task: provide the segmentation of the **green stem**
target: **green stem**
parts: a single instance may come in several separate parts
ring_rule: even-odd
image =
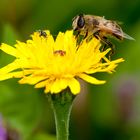
[[[65,92],[64,93],[54,94],[50,94],[48,95],[49,101],[51,104],[54,114],[55,118],[56,130],[57,140],[68,140],[69,134],[69,123],[70,115],[72,107],[72,104],[74,97],[71,93]]]

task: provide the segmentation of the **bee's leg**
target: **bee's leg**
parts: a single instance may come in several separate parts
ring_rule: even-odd
[[[99,31],[95,32],[95,33],[88,36],[88,31],[87,31],[85,36],[84,39],[86,38],[86,41],[89,42],[93,37],[94,35],[95,38],[100,39],[99,36]]]
[[[86,33],[83,39],[85,39],[88,35],[88,31],[86,31]]]
[[[107,49],[107,45],[105,44],[104,43],[102,49],[101,47],[101,52],[105,51]]]
[[[115,54],[115,45],[112,44],[111,49],[111,51],[109,53],[109,59],[111,59],[111,56]]]
[[[82,42],[80,36],[80,31],[77,31],[75,35],[76,43],[77,41],[77,46],[78,46],[76,50],[78,50],[81,43]]]
[[[97,31],[92,35],[97,39],[100,39],[99,34],[100,30],[99,30]]]
[[[99,32],[100,34],[100,30],[97,31],[93,34],[96,39],[100,39],[103,43],[105,45],[101,48],[101,52],[102,52],[107,48],[107,44],[104,40],[103,42],[104,38],[103,40],[101,36],[100,38]]]
[[[80,31],[77,31],[77,34],[75,36],[76,40],[79,36],[80,34]]]
[[[108,37],[101,37],[101,41],[106,45],[103,47],[103,52],[105,50],[108,45],[111,49],[110,53],[109,54],[109,59],[111,59],[111,57],[115,52],[115,46],[106,38]]]

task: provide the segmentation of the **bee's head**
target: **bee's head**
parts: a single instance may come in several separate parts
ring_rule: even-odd
[[[84,27],[85,23],[84,15],[82,14],[80,14],[76,16],[72,19],[72,26],[74,31],[80,30]]]

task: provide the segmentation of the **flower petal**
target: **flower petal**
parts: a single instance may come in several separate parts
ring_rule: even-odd
[[[53,93],[58,93],[63,89],[61,89],[59,84],[60,80],[61,79],[56,79],[53,83],[51,87],[51,88],[50,92]]]
[[[93,77],[86,74],[81,74],[77,76],[79,76],[79,77],[88,82],[92,84],[103,84],[107,81],[99,80]]]
[[[43,81],[42,81],[36,84],[35,87],[36,88],[42,88],[46,86],[48,81],[48,79]]]
[[[68,84],[69,88],[70,87],[71,92],[75,95],[79,93],[80,91],[80,85],[79,81],[74,78],[70,78],[72,79],[68,79],[67,83],[68,81]]]
[[[16,60],[11,63],[5,66],[0,69],[0,74],[2,74],[0,75],[5,74],[12,71],[17,69],[20,68],[18,62]]]
[[[53,83],[52,81],[48,80],[46,82],[45,91],[43,92],[48,93],[49,93],[51,89],[51,87]]]
[[[12,78],[20,78],[25,76],[25,74],[29,74],[30,72],[19,71],[17,72],[13,72],[4,74],[0,74],[0,82],[2,80],[6,80]]]
[[[10,55],[17,57],[17,50],[13,47],[12,47],[9,45],[3,43],[0,47],[1,50]]]
[[[47,77],[43,76],[39,76],[31,75],[26,77],[25,77],[20,80],[19,83],[22,84],[28,83],[29,84],[33,85],[45,79],[47,79]]]

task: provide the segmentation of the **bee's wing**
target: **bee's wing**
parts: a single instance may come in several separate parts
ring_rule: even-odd
[[[134,38],[123,32],[123,37],[130,40],[136,40]]]
[[[112,32],[116,35],[117,35],[126,39],[132,40],[136,40],[135,39],[127,34],[121,30],[121,31],[116,30],[112,30]]]
[[[107,26],[101,25],[102,26],[98,25],[98,28],[102,30],[107,31],[114,34],[114,35],[124,38],[131,40],[136,40],[124,32],[122,30],[119,26],[120,25],[115,26],[117,27],[115,28],[111,26]]]

